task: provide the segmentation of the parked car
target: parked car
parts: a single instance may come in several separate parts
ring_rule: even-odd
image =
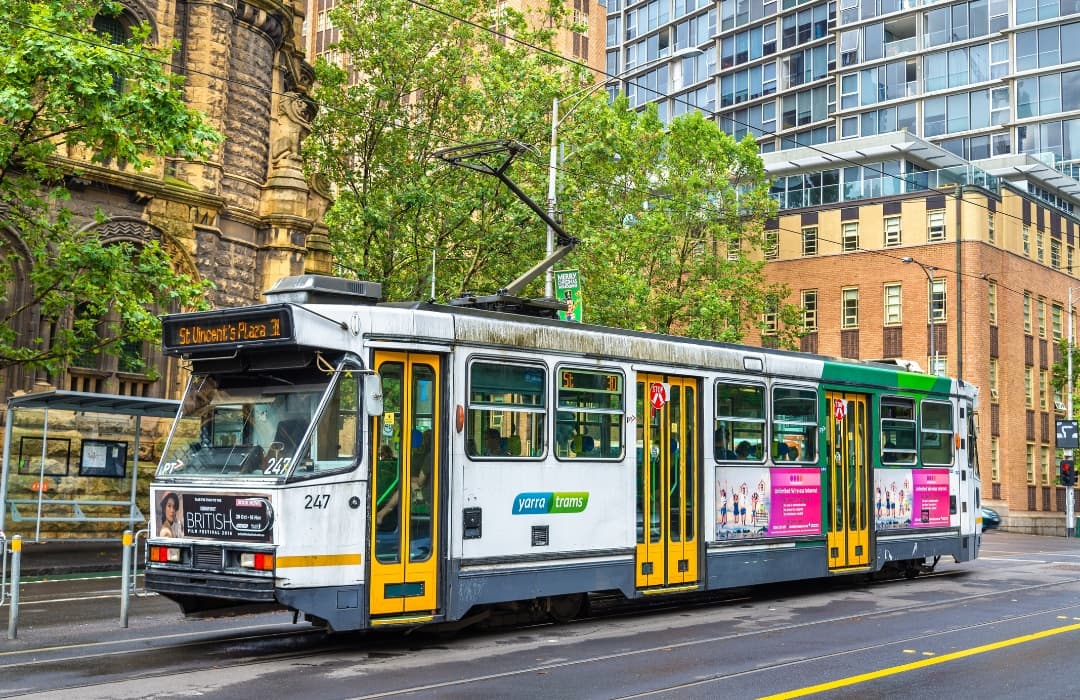
[[[1001,521],[1000,515],[993,509],[988,507],[981,507],[982,527],[983,531],[999,528]]]

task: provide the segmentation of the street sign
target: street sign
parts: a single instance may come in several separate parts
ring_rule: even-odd
[[[1056,420],[1055,437],[1055,441],[1056,447],[1069,449],[1080,447],[1080,429],[1077,420]]]

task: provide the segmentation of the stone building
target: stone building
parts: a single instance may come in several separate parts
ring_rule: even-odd
[[[71,159],[80,176],[67,181],[73,199],[67,204],[84,230],[96,230],[105,241],[160,242],[181,272],[216,283],[209,301],[216,307],[261,303],[263,292],[282,276],[330,270],[329,244],[321,219],[329,199],[304,179],[299,152],[315,108],[308,96],[314,76],[301,47],[304,0],[225,0],[216,3],[121,0],[124,12],[118,17],[99,17],[94,28],[117,37],[142,21],[152,26],[151,41],[158,45],[179,44],[172,68],[184,76],[187,104],[205,113],[211,126],[226,137],[206,160],[162,159],[139,173],[118,163],[105,167]],[[0,375],[0,433],[11,417],[10,453],[0,528],[32,539],[63,537],[117,537],[126,526],[137,530],[147,512],[146,490],[170,421],[166,418],[142,421],[78,410],[53,410],[44,421],[40,411],[7,411],[8,401],[15,395],[61,390],[153,399],[178,399],[188,377],[177,361],[165,359],[155,344],[124,348],[120,355],[92,355],[57,373],[14,367]],[[17,318],[19,337],[51,339],[73,314],[53,324],[31,307]],[[90,450],[119,450],[120,461],[107,476],[87,476]],[[28,259],[26,255],[6,302],[18,309],[28,297]],[[4,251],[22,251],[17,231],[0,231]],[[90,500],[110,506],[88,506]]]
[[[173,68],[184,76],[188,103],[208,115],[208,122],[226,137],[212,157],[198,163],[166,158],[144,171],[76,162],[82,176],[71,181],[71,208],[86,229],[97,229],[105,240],[160,241],[180,269],[197,279],[211,279],[217,287],[210,302],[217,307],[261,302],[261,293],[281,276],[329,269],[329,248],[321,219],[328,200],[304,179],[298,152],[314,110],[306,96],[314,75],[304,58],[301,37],[304,6],[303,0],[229,0],[219,3],[166,3],[155,0],[122,0],[123,14],[116,18],[99,18],[97,29],[115,34],[126,32],[134,23],[147,22],[152,28],[151,40],[160,46],[178,42]],[[103,354],[56,374],[13,367],[1,378],[2,397],[50,386],[59,389],[154,397],[177,397],[184,379],[162,357],[158,347],[125,348],[126,352],[144,360],[133,365],[159,369],[159,379],[126,365],[125,359]],[[56,330],[30,311],[19,318],[20,335],[29,339],[39,335],[48,340]],[[4,231],[11,250],[19,250],[17,232]],[[18,304],[24,291],[17,283],[10,304]],[[102,222],[94,217],[98,208],[106,215]]]

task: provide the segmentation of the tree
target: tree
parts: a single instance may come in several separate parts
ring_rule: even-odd
[[[339,48],[348,69],[322,63],[317,66],[321,112],[305,148],[311,169],[331,183],[337,198],[326,217],[336,261],[353,274],[382,282],[388,299],[427,298],[435,251],[436,297],[455,297],[467,291],[490,294],[508,284],[545,255],[545,225],[494,178],[439,163],[431,154],[441,148],[498,139],[514,139],[537,146],[533,155],[515,160],[506,174],[538,202],[546,191],[548,139],[552,96],[567,97],[560,133],[573,151],[560,169],[566,229],[582,242],[559,266],[582,270],[588,322],[738,341],[748,327],[758,325],[770,299],[785,299],[787,289],[763,287],[760,261],[754,262],[764,220],[774,212],[762,165],[753,142],[736,143],[696,112],[665,125],[653,111],[633,112],[625,99],[610,105],[605,90],[590,90],[591,74],[534,46],[550,48],[551,30],[565,25],[565,3],[553,0],[540,17],[520,15],[491,0],[457,0],[436,10],[402,0],[372,0],[337,8],[331,16],[342,37]],[[484,28],[493,26],[533,46],[506,40]],[[538,280],[525,293],[533,297],[544,293]],[[783,343],[790,346],[793,331],[786,329]],[[791,307],[778,308],[792,321]]]
[[[381,281],[388,299],[415,299],[429,296],[433,250],[436,254],[436,295],[453,298],[468,290],[488,293],[507,284],[544,249],[544,226],[494,179],[447,165],[431,155],[445,147],[501,138],[528,139],[544,131],[551,98],[561,86],[561,60],[485,30],[489,25],[531,44],[550,45],[550,28],[563,22],[564,3],[554,1],[532,30],[523,15],[490,0],[457,0],[439,5],[439,11],[402,0],[372,0],[338,7],[330,16],[343,37],[338,48],[349,64],[346,70],[322,61],[316,65],[320,113],[304,146],[312,170],[334,186],[336,201],[327,215],[335,261],[355,275]],[[515,166],[512,176],[528,191],[536,191],[540,169]]]
[[[653,108],[635,113],[622,96],[612,107],[590,105],[577,123],[581,148],[573,154],[563,198],[568,228],[582,235],[581,247],[574,257],[585,281],[588,318],[602,324],[734,342],[741,341],[747,328],[761,327],[765,312],[777,314],[778,343],[789,347],[798,335],[795,307],[780,303],[790,292],[784,285],[764,285],[762,277],[763,222],[776,213],[776,204],[768,195],[768,182],[753,140],[736,141],[695,110],[664,125]]]
[[[139,246],[127,243],[106,245],[86,222],[79,222],[68,206],[68,178],[79,175],[87,162],[134,170],[145,169],[158,156],[206,156],[220,139],[199,113],[184,106],[181,78],[169,70],[172,47],[157,49],[148,46],[149,26],[133,26],[128,40],[118,45],[93,29],[95,17],[119,14],[120,5],[84,0],[10,0],[0,6],[0,41],[6,48],[0,56],[0,250],[0,369],[16,365],[54,371],[82,354],[102,352],[118,353],[125,344],[158,341],[161,327],[152,309],[199,305],[209,286],[177,273],[158,241]],[[52,338],[17,338],[14,319],[35,309],[45,322],[56,322]],[[23,286],[15,303],[15,285]]]
[[[1052,364],[1051,373],[1051,382],[1054,388],[1060,392],[1068,400],[1069,373],[1068,369],[1069,355],[1072,354],[1072,384],[1074,392],[1080,388],[1080,349],[1075,344],[1071,345],[1068,338],[1059,338],[1057,342],[1060,359]]]

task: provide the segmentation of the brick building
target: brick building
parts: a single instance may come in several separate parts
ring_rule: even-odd
[[[807,334],[802,340],[802,350],[849,358],[914,360],[923,368],[964,379],[981,387],[979,455],[986,498],[1006,511],[1005,526],[1015,530],[1061,534],[1065,524],[1065,488],[1056,484],[1059,454],[1054,445],[1054,420],[1066,417],[1067,397],[1051,383],[1053,364],[1062,358],[1056,342],[1069,335],[1069,303],[1080,299],[1080,289],[1072,272],[1076,259],[1080,221],[1070,213],[1075,181],[1031,156],[1013,156],[983,162],[983,170],[916,136],[900,133],[764,155],[782,213],[768,227],[771,245],[765,254],[767,280],[789,284],[791,295],[785,302],[802,306]],[[747,340],[769,344],[768,333]]]

